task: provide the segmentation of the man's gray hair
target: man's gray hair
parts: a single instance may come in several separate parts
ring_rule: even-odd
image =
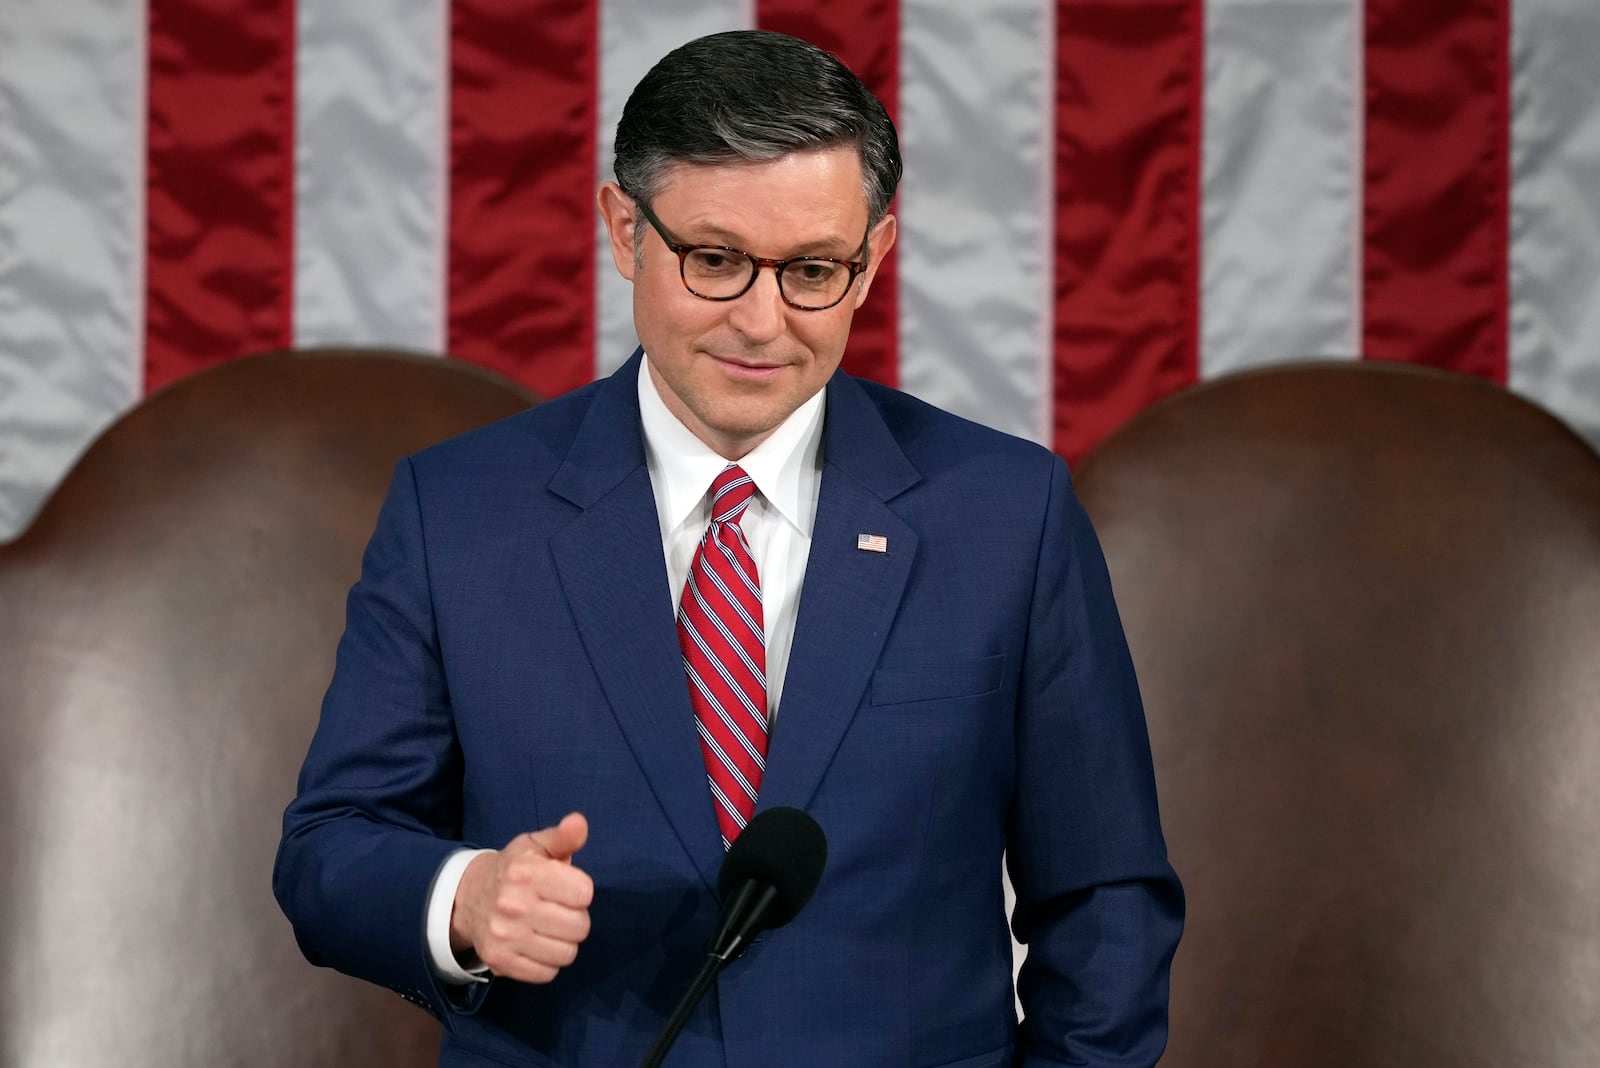
[[[614,143],[616,181],[633,199],[649,203],[660,190],[671,167],[679,163],[765,162],[799,151],[853,146],[859,154],[870,225],[886,215],[903,169],[894,125],[882,103],[836,56],[796,38],[768,31],[740,30],[700,37],[667,54],[640,80],[624,107]]]

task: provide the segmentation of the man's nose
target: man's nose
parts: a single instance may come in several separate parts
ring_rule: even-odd
[[[729,323],[749,340],[763,342],[773,340],[784,331],[788,307],[783,298],[775,269],[761,266],[751,287],[731,304]]]

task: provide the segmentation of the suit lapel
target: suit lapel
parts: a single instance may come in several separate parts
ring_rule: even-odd
[[[916,534],[885,503],[920,479],[859,383],[839,373],[829,384],[822,484],[791,654],[757,808],[808,805],[859,706],[900,603],[917,547]],[[861,534],[885,537],[887,552],[858,549]]]
[[[636,392],[638,355],[599,387],[565,461],[548,488],[584,510],[550,541],[554,564],[586,650],[620,728],[666,816],[709,887],[714,885],[723,855],[678,649],[653,491],[645,461]]]
[[[585,648],[621,730],[666,816],[709,887],[713,887],[724,856],[683,673],[637,405],[638,354],[602,384],[548,489],[583,510],[551,540],[552,558]],[[808,806],[864,695],[908,580],[918,537],[886,503],[920,479],[860,384],[840,372],[830,381],[823,449],[823,478],[794,640],[757,809]],[[886,538],[885,553],[858,549],[861,534]]]

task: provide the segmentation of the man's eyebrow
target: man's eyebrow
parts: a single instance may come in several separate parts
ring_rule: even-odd
[[[819,256],[845,259],[854,255],[861,247],[860,240],[833,235],[829,235],[797,246],[786,256],[776,258],[793,258],[809,256]],[[713,223],[704,223],[690,226],[687,234],[680,236],[675,235],[676,239],[687,244],[717,244],[760,255],[743,243],[746,239]]]

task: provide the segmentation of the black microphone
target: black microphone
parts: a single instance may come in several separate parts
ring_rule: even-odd
[[[826,839],[820,827],[807,813],[792,807],[773,807],[757,814],[734,841],[719,872],[718,890],[722,900],[721,918],[700,970],[641,1063],[640,1068],[657,1068],[700,1000],[720,970],[743,953],[756,933],[782,926],[794,918],[814,894],[826,862]]]

